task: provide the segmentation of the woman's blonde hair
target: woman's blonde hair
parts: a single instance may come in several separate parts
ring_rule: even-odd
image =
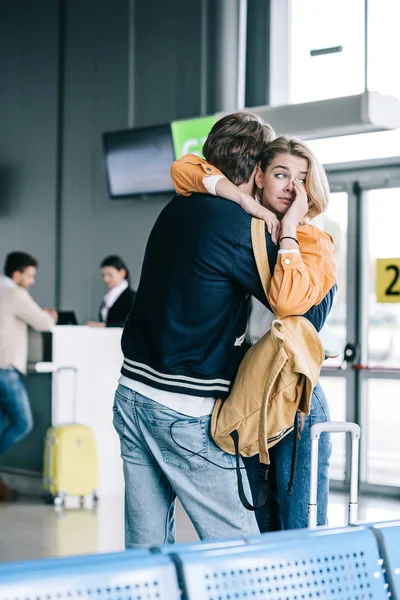
[[[298,139],[281,136],[268,143],[263,152],[260,161],[260,167],[264,174],[274,158],[278,155],[288,155],[297,156],[306,160],[308,165],[305,187],[309,200],[309,209],[306,216],[307,219],[311,219],[325,212],[328,207],[329,201],[329,185],[326,173],[324,168],[310,148],[305,143]]]

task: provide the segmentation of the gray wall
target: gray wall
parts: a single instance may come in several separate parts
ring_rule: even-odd
[[[152,196],[111,202],[107,195],[101,144],[101,132],[191,117],[219,110],[216,91],[219,79],[214,52],[218,30],[215,10],[218,0],[204,0],[203,9],[207,8],[207,56],[201,53],[202,2],[195,0],[57,0],[0,0],[0,261],[11,248],[30,251],[39,259],[40,267],[33,294],[41,303],[76,310],[81,321],[95,317],[103,292],[99,269],[100,260],[109,253],[118,253],[126,260],[131,271],[134,287],[138,283],[145,246],[151,227],[168,198]],[[207,60],[206,102],[201,105],[201,60]],[[263,104],[265,91],[252,86],[250,95],[255,104]],[[257,49],[250,44],[251,57],[255,59]],[[249,77],[256,73],[250,66]]]
[[[26,249],[39,258],[41,267],[35,292],[36,297],[47,305],[54,305],[55,295],[54,283],[56,270],[55,258],[56,182],[58,47],[58,4],[52,0],[44,0],[40,2],[13,0],[1,0],[0,5],[0,261],[9,250]]]
[[[152,225],[168,198],[151,196],[142,198],[110,201],[106,191],[101,143],[101,132],[128,127],[129,101],[133,104],[134,126],[166,122],[175,118],[199,115],[199,71],[199,40],[195,37],[199,29],[200,15],[197,3],[192,3],[195,10],[188,11],[185,0],[151,3],[139,0],[135,2],[132,15],[128,0],[120,0],[116,3],[109,0],[67,0],[65,20],[65,50],[62,170],[61,304],[63,308],[77,308],[80,319],[95,315],[103,292],[98,265],[102,258],[109,253],[116,253],[127,259],[134,285],[138,283],[145,245]],[[184,69],[186,63],[193,55],[193,69]],[[179,47],[190,49],[182,53],[182,63],[179,57]],[[133,93],[130,97],[130,78],[133,76]],[[129,58],[131,51],[133,57],[131,74]],[[134,48],[129,48],[130,34]]]

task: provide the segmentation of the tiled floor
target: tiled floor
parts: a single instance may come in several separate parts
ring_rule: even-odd
[[[54,556],[115,551],[123,549],[123,501],[119,498],[102,499],[95,515],[89,508],[81,509],[72,503],[66,511],[59,513],[55,509],[36,500],[21,499],[17,504],[0,504],[0,562]],[[391,500],[374,497],[361,497],[359,507],[359,521],[400,519],[400,500]],[[341,525],[345,523],[347,511],[347,496],[331,494],[329,512],[330,525]],[[177,510],[177,541],[192,541],[197,539],[196,532],[179,504]]]

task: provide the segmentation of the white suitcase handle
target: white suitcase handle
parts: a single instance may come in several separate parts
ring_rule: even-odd
[[[361,434],[361,430],[359,424],[348,422],[328,422],[313,424],[310,430],[311,448],[310,481],[310,496],[308,510],[308,526],[314,529],[317,525],[317,493],[318,471],[318,457],[319,441],[321,433],[325,432],[334,433],[350,433],[351,437],[351,458],[350,489],[348,515],[348,523],[353,524],[357,522],[358,516],[358,478],[359,456],[359,443]]]
[[[61,366],[56,369],[54,373],[58,376],[62,372],[69,371],[73,373],[74,377],[74,384],[72,400],[72,422],[75,423],[77,422],[77,412],[78,408],[77,404],[78,388],[78,371],[77,367],[73,366],[69,366]]]

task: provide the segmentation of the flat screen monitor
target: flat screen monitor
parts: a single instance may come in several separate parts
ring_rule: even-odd
[[[59,310],[58,315],[57,325],[78,325],[78,321],[76,315],[74,311],[60,311]]]
[[[173,191],[173,187],[170,175],[170,166],[175,159],[171,128],[170,124],[160,125],[106,133],[102,134],[106,165],[106,170],[109,194],[112,199],[128,196]]]

